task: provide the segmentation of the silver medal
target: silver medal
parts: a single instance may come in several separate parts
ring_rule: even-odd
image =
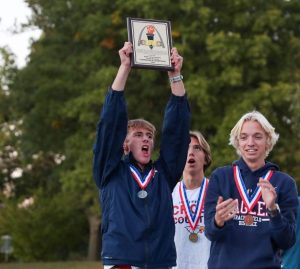
[[[147,191],[144,190],[140,190],[137,194],[138,198],[143,199],[147,197],[148,195]]]

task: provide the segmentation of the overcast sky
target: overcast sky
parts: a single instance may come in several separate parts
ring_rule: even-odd
[[[18,67],[23,67],[26,63],[26,58],[29,53],[30,39],[32,38],[37,39],[40,35],[40,31],[37,29],[27,30],[24,32],[16,34],[12,32],[17,29],[20,29],[20,25],[27,22],[29,17],[31,16],[31,11],[28,7],[24,0],[0,0],[0,46],[8,46],[12,52],[16,55],[16,59]]]

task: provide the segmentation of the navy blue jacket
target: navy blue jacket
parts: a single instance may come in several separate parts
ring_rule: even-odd
[[[259,178],[264,176],[270,170],[275,170],[269,182],[276,188],[277,198],[281,213],[275,217],[271,218],[267,215],[265,203],[261,197],[257,204],[253,209],[251,214],[254,216],[254,223],[250,226],[245,225],[244,220],[246,211],[234,181],[232,166],[227,166],[216,169],[212,174],[207,193],[205,203],[205,235],[212,241],[210,257],[208,263],[208,269],[270,269],[281,268],[280,250],[290,248],[295,242],[295,228],[296,212],[298,203],[297,196],[297,191],[295,182],[291,177],[284,173],[279,171],[277,166],[269,162],[263,167],[253,172],[249,168],[244,161],[241,159],[233,164],[238,164],[247,190],[255,191]],[[219,228],[215,225],[214,218],[218,196],[223,196],[224,200],[229,198],[238,199],[239,203],[239,212],[233,219],[225,223],[225,227]]]
[[[174,240],[174,224],[171,192],[181,175],[186,161],[188,146],[190,141],[189,134],[190,111],[186,96],[180,97],[172,95],[166,107],[161,141],[160,156],[156,162],[150,162],[146,168],[145,174],[154,166],[156,172],[154,177],[146,188],[148,195],[145,199],[138,198],[137,194],[140,189],[138,185],[131,175],[129,164],[134,165],[138,169],[131,155],[122,158],[123,154],[123,144],[127,131],[127,111],[123,92],[114,91],[110,89],[106,97],[98,127],[96,143],[94,149],[94,164],[93,168],[94,178],[99,189],[102,211],[102,260],[104,265],[128,265],[151,268],[174,266],[176,262],[176,254]]]

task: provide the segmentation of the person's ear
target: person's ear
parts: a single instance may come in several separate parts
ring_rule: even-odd
[[[123,150],[125,155],[129,154],[129,147],[127,142],[126,140],[123,144]]]

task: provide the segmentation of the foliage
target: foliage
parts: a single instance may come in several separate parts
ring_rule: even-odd
[[[61,194],[54,197],[47,197],[47,193],[40,192],[33,197],[34,201],[33,204],[25,204],[21,198],[19,203],[11,202],[7,202],[5,207],[1,210],[0,221],[0,234],[10,234],[12,237],[14,250],[13,254],[16,259],[21,261],[48,260],[63,260],[71,257],[75,255],[78,257],[85,255],[85,249],[81,246],[87,243],[84,232],[87,228],[87,224],[82,211],[77,203],[74,196],[66,194]],[[82,230],[82,233],[77,232]]]
[[[233,149],[228,146],[229,133],[236,121],[246,112],[256,109],[262,112],[276,128],[281,137],[269,158],[278,164],[282,170],[297,178],[299,187],[300,162],[300,78],[299,74],[300,56],[300,2],[295,0],[251,1],[242,0],[230,1],[211,0],[161,1],[129,0],[125,1],[91,0],[70,0],[64,1],[26,0],[34,13],[29,24],[40,28],[43,32],[42,38],[32,43],[28,66],[16,71],[12,65],[7,53],[5,68],[1,69],[0,116],[1,123],[0,140],[3,168],[0,174],[0,188],[4,188],[4,182],[11,182],[15,189],[13,200],[18,200],[25,196],[35,196],[41,189],[46,197],[39,197],[41,202],[61,193],[77,197],[77,203],[86,216],[99,214],[97,192],[91,174],[92,154],[96,125],[106,92],[116,73],[119,63],[118,50],[127,38],[126,17],[136,17],[171,20],[173,43],[184,57],[183,75],[192,110],[192,129],[198,129],[206,136],[212,147],[213,164],[208,173],[217,166],[231,163],[237,157]],[[159,128],[162,123],[161,115],[170,93],[166,72],[134,69],[131,73],[126,88],[126,96],[130,118],[142,117],[152,122]],[[22,168],[22,177],[14,178],[8,176],[17,168]],[[56,255],[49,250],[49,260]],[[11,158],[12,152],[17,152],[17,157]],[[4,81],[7,89],[4,95]],[[13,125],[15,130],[8,128]]]

